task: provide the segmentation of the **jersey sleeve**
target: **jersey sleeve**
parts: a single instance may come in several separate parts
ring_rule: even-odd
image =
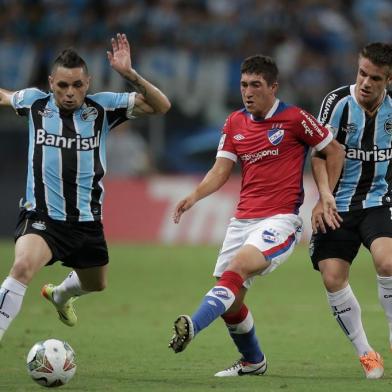
[[[331,124],[331,118],[335,108],[341,98],[340,94],[341,95],[339,90],[343,90],[348,87],[333,91],[326,95],[321,105],[320,110],[318,117],[318,120],[322,125]]]
[[[231,119],[229,116],[225,121],[222,132],[217,151],[217,153],[216,158],[220,157],[227,158],[235,162],[237,162],[237,155],[234,147],[231,141],[230,132]]]
[[[106,112],[109,130],[113,129],[118,125],[129,119],[136,118],[132,115],[132,111],[135,103],[135,97],[136,93],[123,93],[104,92],[98,93],[89,97],[98,103],[103,107]]]
[[[47,97],[48,93],[43,92],[43,91],[36,88],[27,88],[14,92],[11,97],[11,105],[19,115],[27,115],[31,107],[36,100]]]
[[[304,110],[300,109],[298,113],[299,115],[299,124],[298,129],[299,133],[298,135],[302,141],[319,151],[321,150],[331,142],[333,138],[331,131],[326,127],[322,125],[310,114]]]

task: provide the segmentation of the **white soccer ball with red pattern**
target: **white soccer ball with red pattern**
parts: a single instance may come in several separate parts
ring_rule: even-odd
[[[29,352],[27,358],[27,371],[34,381],[43,386],[48,387],[55,387],[63,385],[69,382],[72,378],[76,371],[75,354],[70,345],[66,342],[55,339],[47,339],[49,340],[39,342],[34,345]]]

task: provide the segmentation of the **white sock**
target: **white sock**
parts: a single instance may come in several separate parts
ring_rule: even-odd
[[[2,336],[9,326],[12,321],[17,315],[21,308],[22,303],[27,287],[23,284],[13,278],[9,276],[3,281],[0,290],[0,341]]]
[[[335,318],[345,334],[349,338],[356,350],[358,355],[361,356],[370,351],[374,351],[368,342],[361,320],[361,308],[349,284],[343,289],[333,293],[327,292],[327,297]]]
[[[391,346],[392,344],[392,277],[385,277],[377,276],[378,286],[378,292],[379,300],[385,312],[388,321],[390,334],[389,337]]]
[[[62,305],[66,303],[71,297],[80,296],[84,295],[89,293],[89,291],[82,290],[80,281],[76,272],[72,271],[65,279],[60,285],[56,286],[53,295],[54,300],[57,304]]]

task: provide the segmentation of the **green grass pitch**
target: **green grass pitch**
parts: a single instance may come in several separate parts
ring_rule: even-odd
[[[218,320],[194,340],[184,353],[175,354],[167,348],[173,321],[179,313],[193,313],[204,294],[214,282],[211,275],[217,252],[217,247],[207,247],[144,245],[110,245],[111,260],[108,289],[103,292],[81,298],[76,303],[79,320],[77,327],[69,328],[61,324],[50,304],[40,297],[40,287],[47,282],[59,283],[68,271],[59,264],[42,270],[29,287],[21,312],[5,336],[0,346],[0,391],[37,391],[43,389],[28,378],[25,367],[25,358],[31,346],[37,341],[53,337],[68,341],[76,351],[78,368],[74,380],[60,389],[71,391],[146,391],[150,392],[179,391],[245,391],[299,391],[385,391],[392,388],[392,355],[389,351],[387,325],[377,299],[374,269],[366,251],[362,251],[352,269],[352,286],[362,306],[363,320],[371,344],[384,356],[386,371],[383,380],[365,380],[353,349],[331,316],[319,275],[311,269],[306,247],[299,247],[289,261],[269,276],[258,278],[249,293],[247,301],[256,321],[257,333],[269,361],[268,373],[262,377],[240,377],[225,379],[214,378],[213,374],[229,365],[239,357],[225,329],[222,320]],[[13,256],[13,245],[9,242],[0,242],[0,282],[8,272]]]

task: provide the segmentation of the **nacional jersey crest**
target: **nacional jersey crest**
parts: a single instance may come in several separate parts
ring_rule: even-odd
[[[272,128],[267,131],[267,135],[269,140],[271,144],[275,146],[277,145],[283,140],[285,131],[281,128],[282,126],[282,124],[274,124]]]

